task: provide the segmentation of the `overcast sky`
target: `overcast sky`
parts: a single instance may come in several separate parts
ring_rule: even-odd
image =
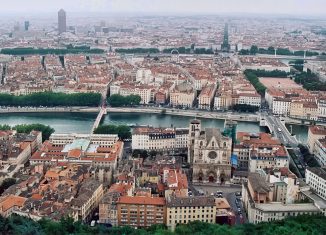
[[[302,15],[326,15],[326,0],[0,0],[1,3],[0,12],[56,12],[58,9],[63,8],[68,12],[137,12],[165,12],[200,13],[232,13],[236,12],[249,13],[269,13],[273,14],[277,13],[281,14]]]

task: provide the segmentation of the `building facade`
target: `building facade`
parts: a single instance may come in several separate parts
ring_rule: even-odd
[[[193,120],[190,124],[189,130],[188,147],[188,161],[193,167],[193,182],[218,182],[222,183],[231,179],[231,156],[232,140],[229,138],[222,135],[219,129],[215,128],[206,128],[203,132],[201,129],[201,122],[198,120]]]
[[[132,149],[145,150],[166,151],[170,151],[183,150],[187,149],[187,143],[189,130],[186,128],[163,128],[143,127],[139,127],[134,129],[132,136]]]
[[[139,228],[149,227],[155,224],[166,224],[166,212],[165,199],[160,197],[142,196],[121,196],[117,202],[117,210],[118,226],[130,226],[134,227]]]
[[[178,224],[186,224],[195,221],[199,221],[209,223],[215,223],[216,217],[216,209],[215,198],[211,196],[205,196],[183,197],[172,197],[172,196],[167,199],[166,208],[167,206],[167,221],[166,226],[173,231]]]
[[[59,34],[65,33],[67,28],[66,21],[66,13],[62,8],[58,13],[58,30]]]

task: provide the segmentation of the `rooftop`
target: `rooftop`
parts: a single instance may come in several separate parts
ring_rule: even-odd
[[[215,198],[212,196],[196,196],[192,197],[170,197],[167,201],[167,207],[186,207],[193,206],[191,207],[203,206],[207,207],[208,206],[214,206],[215,204]]]
[[[161,197],[157,197],[139,196],[133,196],[135,197],[129,196],[121,196],[118,202],[120,204],[129,204],[146,205],[154,205],[161,206],[165,205],[165,199]]]

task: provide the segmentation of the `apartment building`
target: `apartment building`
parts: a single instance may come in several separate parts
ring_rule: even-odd
[[[234,103],[237,104],[242,104],[258,107],[262,106],[261,105],[261,97],[260,95],[256,93],[257,94],[253,94],[239,93],[241,94],[237,94],[237,102]]]
[[[166,226],[173,231],[178,224],[186,224],[195,221],[199,221],[209,223],[215,223],[216,217],[216,207],[215,198],[211,196],[204,196],[182,197],[174,197],[172,196],[167,199],[166,205],[167,211],[167,221]]]
[[[293,101],[291,102],[290,107],[289,116],[295,118],[311,120],[317,120],[318,116],[318,106],[316,102],[305,101],[303,100],[299,100],[297,101]]]
[[[86,222],[90,221],[92,214],[96,208],[99,204],[103,196],[104,192],[103,185],[97,181],[92,179],[88,179],[85,183],[84,182],[79,190],[80,192],[78,196],[72,200],[72,208],[74,209],[74,213],[73,217],[78,220]]]
[[[238,160],[238,169],[247,171],[254,172],[258,169],[266,169],[286,167],[289,165],[287,153],[285,149],[277,139],[273,138],[270,134],[264,133],[259,133],[237,132],[237,142],[234,146],[233,153],[237,156]]]
[[[132,149],[148,150],[165,151],[170,151],[183,150],[187,148],[188,134],[189,132],[187,128],[164,128],[142,127],[138,127],[133,130],[132,139]]]
[[[216,89],[216,85],[212,84],[214,85],[210,85],[203,88],[199,95],[198,100],[198,108],[201,109],[205,109],[210,110],[214,96]]]
[[[125,84],[121,84],[120,86],[119,93],[120,95],[125,96],[133,95],[137,95],[141,97],[141,104],[149,104],[150,101],[152,101],[152,92],[151,94],[152,87],[151,87],[147,85],[141,85]]]
[[[322,166],[326,166],[326,138],[322,138],[324,139],[318,139],[315,143],[315,150],[314,154],[316,159],[319,163]]]
[[[192,86],[192,85],[186,82],[183,82],[183,83],[176,85],[174,89],[170,92],[170,105],[174,107],[180,106],[185,107],[192,107],[196,96],[196,92]]]
[[[326,169],[324,168],[314,167],[310,167],[306,169],[306,175],[305,173],[306,178],[306,182],[317,195],[323,199],[326,200]]]
[[[248,219],[250,223],[257,223],[277,220],[281,220],[289,216],[295,216],[303,214],[318,214],[322,211],[313,203],[296,203],[299,198],[299,188],[295,174],[290,173],[285,176],[282,172],[272,175],[268,175],[261,171],[258,173],[249,173],[247,182],[242,185],[242,199],[244,207],[248,214]]]
[[[27,199],[27,198],[22,197],[14,195],[10,195],[0,198],[0,215],[3,217],[9,217],[12,213],[13,211],[22,207]]]
[[[280,145],[271,147],[272,146],[264,146],[262,145],[255,148],[250,151],[249,166],[249,168],[248,166],[250,172],[254,172],[258,169],[263,169],[280,168],[284,167],[288,168],[289,166],[289,157],[287,152],[284,146]]]
[[[316,150],[316,142],[319,138],[320,139],[326,138],[326,127],[324,126],[310,126],[308,130],[308,138],[307,142],[308,148],[311,154],[315,154]]]
[[[289,115],[291,105],[291,101],[290,99],[282,98],[275,98],[273,101],[272,110],[273,114],[282,115],[286,116]]]
[[[131,226],[137,228],[144,228],[149,227],[155,224],[166,224],[166,204],[165,199],[161,197],[143,196],[121,196],[117,202],[117,210],[118,226]]]

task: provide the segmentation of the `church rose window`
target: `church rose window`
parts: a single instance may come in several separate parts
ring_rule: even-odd
[[[211,151],[210,153],[209,151],[208,157],[211,159],[215,159],[217,157],[217,153],[215,151]]]

